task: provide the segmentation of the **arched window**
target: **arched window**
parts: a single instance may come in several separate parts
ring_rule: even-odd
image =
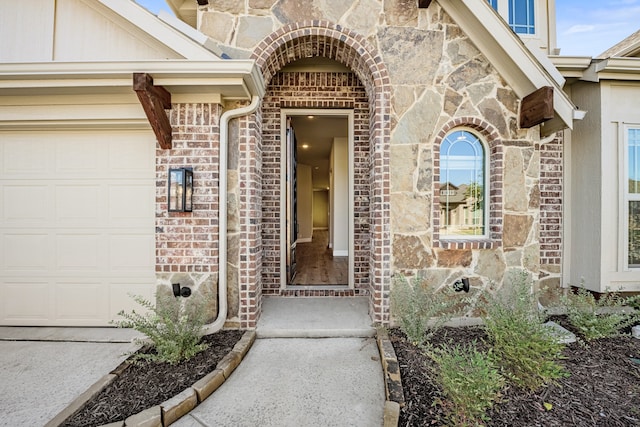
[[[484,145],[477,135],[471,131],[464,129],[455,129],[447,134],[440,145],[440,238],[461,238],[465,239],[477,237],[483,238],[487,236],[487,225],[486,192],[488,187],[486,170],[487,158]]]

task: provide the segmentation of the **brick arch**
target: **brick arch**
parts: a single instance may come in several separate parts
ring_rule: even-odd
[[[433,189],[434,199],[432,216],[433,220],[433,246],[447,249],[487,249],[502,246],[502,216],[503,208],[502,204],[503,172],[503,148],[498,130],[491,124],[477,117],[458,117],[445,123],[437,135],[434,142],[434,161]],[[439,236],[440,216],[439,186],[440,182],[440,147],[443,140],[450,132],[459,128],[464,128],[476,131],[482,138],[488,147],[489,165],[489,183],[490,187],[488,192],[489,198],[489,239],[480,241],[473,240],[465,241],[456,240],[454,241],[440,240]]]
[[[389,74],[380,55],[375,48],[370,45],[364,37],[360,34],[328,21],[305,21],[289,24],[279,29],[262,40],[252,54],[252,58],[262,70],[267,85],[273,76],[286,65],[299,59],[307,57],[319,56],[335,60],[352,69],[364,84],[370,98],[377,92],[389,96]]]
[[[380,323],[389,323],[389,314],[390,266],[388,260],[390,256],[390,186],[389,182],[390,148],[390,102],[391,94],[389,74],[379,53],[362,35],[327,21],[320,20],[294,23],[284,26],[262,40],[254,50],[252,57],[262,70],[267,86],[279,71],[288,64],[299,59],[316,56],[328,58],[341,63],[352,70],[360,80],[365,89],[369,106],[369,134],[370,172],[369,177],[370,199],[370,240],[371,244],[369,257],[370,303],[373,320]]]

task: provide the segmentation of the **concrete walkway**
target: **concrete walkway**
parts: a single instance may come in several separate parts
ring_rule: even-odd
[[[77,397],[104,375],[115,368],[126,358],[123,353],[134,351],[137,347],[131,343],[131,339],[138,334],[134,331],[109,328],[26,328],[0,327],[0,426],[41,427],[54,417]]]
[[[173,426],[217,427],[356,426],[370,427],[382,425],[385,392],[380,358],[368,312],[368,300],[364,298],[288,298],[264,297],[263,313],[257,329],[258,338],[241,364],[221,388]],[[136,350],[130,340],[141,335],[134,331],[111,328],[44,328],[0,327],[0,426],[43,426],[104,375],[119,365],[124,359],[123,353]]]
[[[229,379],[217,391],[194,410],[173,425],[178,427],[273,426],[352,426],[373,427],[382,425],[385,397],[383,377],[378,349],[373,335],[375,331],[370,325],[367,300],[363,298],[286,298],[266,297],[263,303],[263,313],[257,329],[258,338],[246,357]]]

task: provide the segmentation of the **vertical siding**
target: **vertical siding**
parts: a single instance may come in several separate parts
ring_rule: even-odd
[[[53,17],[55,2],[48,0],[41,0],[15,1],[1,0],[0,5],[0,62],[34,62],[51,61],[52,55],[54,21]]]

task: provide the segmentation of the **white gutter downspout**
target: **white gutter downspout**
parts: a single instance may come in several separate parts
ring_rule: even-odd
[[[227,210],[227,174],[228,152],[228,127],[231,119],[247,115],[256,111],[259,105],[260,96],[253,96],[250,105],[227,111],[222,114],[220,121],[219,189],[219,266],[218,289],[218,304],[219,304],[217,317],[212,323],[205,325],[203,329],[205,335],[214,333],[222,329],[226,320],[228,310],[227,301]]]

